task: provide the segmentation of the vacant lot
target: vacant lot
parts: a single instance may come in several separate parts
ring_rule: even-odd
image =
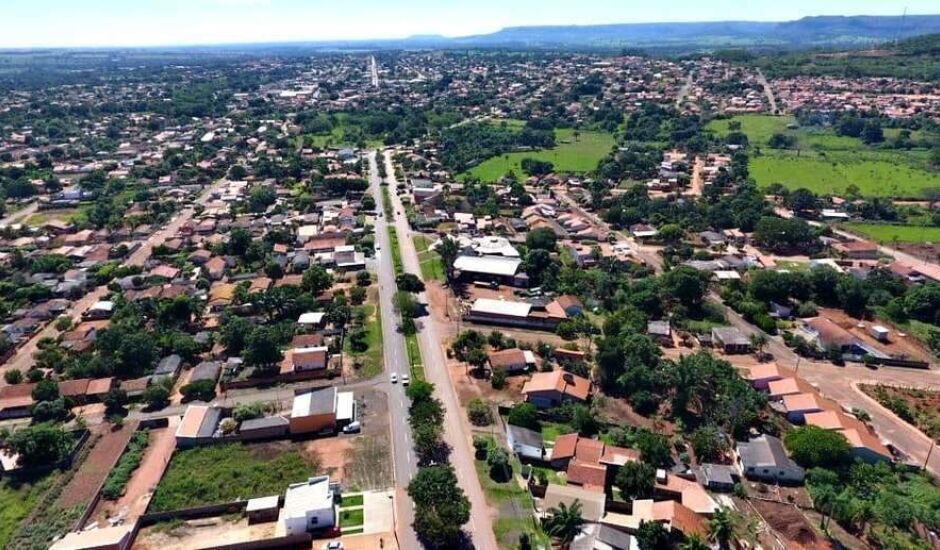
[[[19,525],[32,511],[41,496],[52,488],[58,475],[54,473],[31,481],[18,481],[11,479],[0,480],[0,548],[7,548],[10,540]]]
[[[128,443],[135,432],[137,425],[137,421],[129,421],[119,430],[106,430],[95,442],[87,458],[80,466],[72,479],[64,488],[56,504],[63,509],[75,506],[86,506],[96,494],[99,488],[121,456]]]
[[[767,149],[762,156],[752,157],[750,163],[751,173],[760,186],[768,186],[774,183],[781,183],[791,189],[806,188],[819,194],[843,193],[851,185],[857,186],[863,195],[905,198],[918,198],[923,196],[925,189],[940,186],[940,173],[921,168],[919,158],[897,151],[894,157],[882,154],[860,153],[829,154],[825,156],[808,152],[799,155]]]
[[[851,185],[856,185],[864,195],[904,198],[922,198],[925,189],[940,186],[940,173],[928,167],[925,150],[892,150],[868,146],[857,138],[836,135],[831,128],[787,128],[795,123],[793,116],[778,117],[766,115],[744,115],[728,120],[713,121],[707,128],[721,135],[728,134],[731,121],[741,122],[741,131],[747,135],[752,146],[750,165],[752,175],[762,187],[778,182],[792,189],[804,187],[820,194],[842,193]],[[785,134],[797,142],[791,149],[771,149],[767,143],[774,133]]]
[[[883,244],[904,243],[940,243],[940,227],[934,227],[886,224],[849,223],[845,225],[845,230],[865,236],[872,240]]]
[[[584,173],[594,170],[600,160],[610,152],[616,141],[611,134],[600,132],[582,132],[576,139],[572,129],[558,129],[556,133],[556,147],[548,150],[517,152],[509,153],[489,159],[461,175],[464,179],[477,178],[485,182],[495,182],[511,170],[519,177],[525,176],[521,166],[522,159],[531,158],[551,162],[556,172],[569,173]]]
[[[151,501],[150,511],[155,512],[181,509],[256,497],[283,493],[289,484],[304,480],[319,471],[319,464],[302,453],[300,447],[286,440],[268,443],[247,445],[237,443],[181,450],[175,454]]]

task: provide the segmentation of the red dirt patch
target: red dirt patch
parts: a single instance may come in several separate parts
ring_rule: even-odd
[[[755,507],[766,522],[789,542],[797,544],[804,548],[813,549],[832,549],[832,544],[822,539],[799,509],[794,506],[756,499],[752,499],[751,504]]]
[[[80,505],[87,505],[96,494],[108,474],[119,459],[133,434],[136,430],[137,422],[132,421],[127,423],[119,430],[109,431],[107,425],[101,428],[105,430],[96,441],[91,451],[71,480],[63,490],[57,501],[57,507],[67,509]]]

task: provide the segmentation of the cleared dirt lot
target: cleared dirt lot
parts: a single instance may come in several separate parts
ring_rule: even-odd
[[[87,505],[95,495],[108,474],[120,457],[137,427],[137,421],[129,421],[119,430],[110,430],[110,424],[97,427],[98,432],[91,437],[99,436],[88,456],[72,479],[63,490],[56,503],[59,508],[66,509],[80,505]]]
[[[890,323],[880,319],[872,321],[860,321],[847,315],[844,311],[832,309],[820,309],[819,315],[830,319],[864,343],[893,357],[901,357],[930,362],[930,353],[911,335],[902,336],[903,332],[898,330]],[[891,331],[887,342],[882,342],[874,338],[870,333],[872,325],[883,325]]]
[[[234,518],[226,517],[217,517],[183,522],[180,526],[166,523],[152,526],[141,530],[133,546],[134,550],[196,550],[220,545],[259,540],[273,537],[276,523],[272,522],[249,526],[247,518],[238,516]]]
[[[132,521],[144,514],[154,491],[162,476],[176,446],[175,431],[180,417],[170,417],[169,427],[151,430],[149,434],[149,443],[140,465],[127,484],[125,494],[116,501],[101,500],[91,518],[91,522],[97,521],[100,527],[107,526],[107,518],[121,515],[128,521]]]

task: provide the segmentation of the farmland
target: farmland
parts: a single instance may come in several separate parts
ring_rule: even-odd
[[[720,134],[728,133],[730,120],[741,122],[741,131],[747,134],[753,149],[750,160],[750,172],[759,185],[766,186],[778,182],[792,189],[804,187],[819,194],[843,193],[851,185],[855,185],[863,195],[905,198],[921,198],[927,189],[940,187],[940,173],[928,167],[926,151],[885,149],[868,146],[856,138],[836,135],[832,130],[815,128],[792,128],[796,120],[792,117],[781,117],[750,115],[714,121],[707,128]],[[772,149],[766,143],[775,132],[787,135],[796,140],[796,145],[791,149]]]
[[[882,244],[901,243],[911,243],[940,242],[940,227],[915,226],[910,225],[874,224],[860,223],[844,224],[845,230],[862,235]]]
[[[557,145],[554,149],[507,153],[487,160],[461,175],[462,179],[477,178],[485,182],[495,182],[511,170],[519,177],[525,176],[520,163],[523,159],[529,158],[551,162],[557,172],[582,174],[595,169],[599,161],[610,152],[615,143],[614,136],[605,132],[583,131],[576,138],[572,129],[557,129],[555,132]]]

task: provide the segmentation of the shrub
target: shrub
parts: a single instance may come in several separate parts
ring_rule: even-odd
[[[143,430],[134,434],[125,452],[115,467],[109,474],[102,489],[102,497],[108,500],[115,500],[124,494],[125,488],[133,473],[140,466],[145,450],[149,443],[149,431]]]
[[[10,369],[4,373],[4,379],[8,384],[13,385],[21,383],[23,380],[23,373],[18,369]]]
[[[495,368],[492,373],[490,381],[492,388],[497,390],[505,388],[506,378],[506,374],[505,370],[500,368]]]
[[[467,412],[468,410],[468,418],[473,425],[478,426],[487,426],[493,423],[493,417],[492,410],[489,404],[479,398],[475,398],[468,403]]]

